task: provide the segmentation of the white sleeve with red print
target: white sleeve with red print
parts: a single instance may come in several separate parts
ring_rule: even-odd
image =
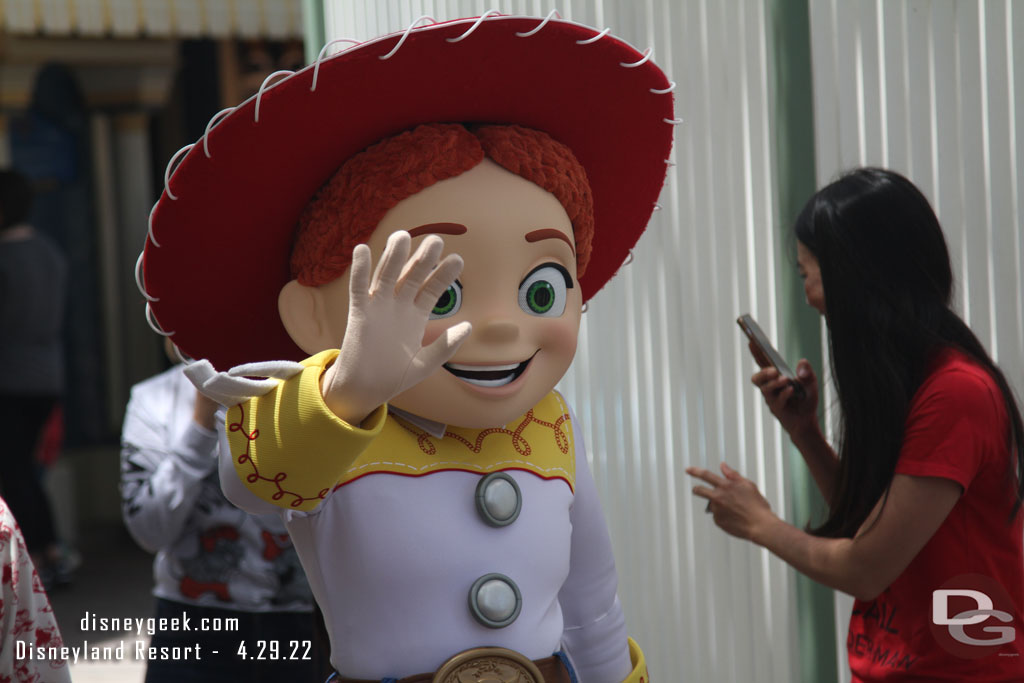
[[[65,660],[30,659],[27,653],[28,648],[59,648],[63,645],[53,612],[41,582],[30,559],[23,537],[4,500],[0,498],[0,566],[2,570],[2,586],[0,596],[0,683],[16,682],[35,683],[70,683],[69,669]],[[19,641],[26,644],[18,648]],[[19,650],[25,653],[19,658]]]

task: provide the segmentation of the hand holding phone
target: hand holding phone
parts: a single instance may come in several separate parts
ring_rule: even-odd
[[[748,314],[743,314],[737,319],[737,323],[746,335],[750,341],[752,350],[759,365],[763,367],[770,365],[776,369],[781,376],[789,380],[794,389],[794,396],[800,401],[806,396],[806,392],[802,384],[783,358],[773,346],[763,331],[754,319]]]
[[[750,340],[750,348],[761,369],[751,377],[753,384],[759,388],[770,411],[776,417],[783,428],[794,440],[803,439],[808,435],[816,435],[820,440],[817,411],[818,399],[818,389],[817,378],[813,368],[807,360],[801,360],[797,366],[800,376],[796,376],[767,339],[760,327],[747,314],[737,320]]]

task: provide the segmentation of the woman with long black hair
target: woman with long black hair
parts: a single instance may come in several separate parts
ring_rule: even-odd
[[[866,167],[848,173],[812,196],[796,221],[797,257],[808,303],[825,316],[839,413],[839,445],[834,451],[818,428],[818,382],[808,361],[801,360],[796,371],[804,396],[755,352],[761,370],[751,379],[800,452],[830,507],[824,524],[805,532],[777,518],[754,484],[723,463],[721,476],[696,467],[686,470],[707,484],[694,487],[694,494],[708,499],[716,523],[728,533],[763,546],[809,577],[856,597],[846,645],[854,681],[905,680],[1024,681],[1024,513],[1024,422],[1007,380],[970,329],[951,308],[953,280],[948,251],[938,220],[925,197],[909,180],[891,171]]]

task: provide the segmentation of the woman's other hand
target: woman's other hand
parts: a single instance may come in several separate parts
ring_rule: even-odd
[[[711,487],[699,485],[694,487],[693,494],[708,499],[708,512],[713,514],[715,523],[727,533],[745,540],[754,540],[759,529],[776,518],[769,503],[761,494],[754,483],[723,463],[721,469],[723,477],[703,468],[688,467],[686,473],[711,485]]]
[[[751,352],[761,369],[752,376],[751,382],[760,389],[771,412],[777,418],[784,429],[795,439],[804,433],[817,431],[818,380],[811,364],[805,359],[801,359],[797,365],[796,371],[797,379],[803,387],[805,395],[799,396],[791,381],[784,377],[776,370],[755,345],[750,343]]]

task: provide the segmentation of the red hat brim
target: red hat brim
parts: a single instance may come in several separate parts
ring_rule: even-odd
[[[261,360],[300,359],[306,355],[290,340],[277,314],[278,293],[290,279],[289,260],[297,218],[308,201],[345,160],[379,140],[427,122],[471,122],[517,124],[544,131],[573,150],[588,174],[594,200],[595,230],[591,260],[580,284],[586,301],[614,275],[645,228],[663,184],[672,142],[673,102],[669,80],[649,58],[621,40],[582,25],[554,19],[541,26],[540,18],[492,16],[432,25],[362,43],[274,83],[214,122],[205,137],[188,149],[154,208],[143,258],[144,288],[157,323],[189,356],[208,359],[219,369]]]

